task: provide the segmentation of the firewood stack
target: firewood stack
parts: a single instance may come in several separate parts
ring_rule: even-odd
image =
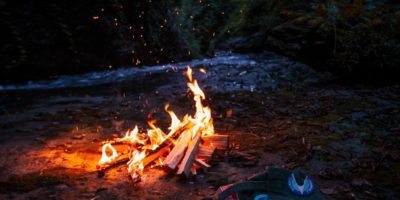
[[[165,166],[176,171],[177,174],[185,174],[185,176],[196,175],[197,170],[201,168],[206,171],[210,167],[209,163],[213,156],[215,151],[226,151],[228,147],[228,136],[215,134],[210,107],[204,105],[202,101],[205,100],[205,95],[199,86],[196,80],[192,79],[192,70],[189,66],[186,74],[189,80],[187,85],[193,94],[193,98],[196,111],[193,116],[185,115],[181,121],[172,110],[168,110],[169,106],[168,103],[165,107],[166,112],[171,116],[171,124],[169,128],[169,133],[164,133],[161,129],[157,127],[153,121],[148,122],[151,129],[147,129],[147,133],[139,133],[138,128],[128,131],[123,138],[117,138],[111,141],[104,142],[101,150],[102,156],[97,167],[100,175],[104,173],[108,169],[121,163],[128,162],[128,171],[132,177],[133,183],[139,181],[145,167],[152,163],[158,163],[157,165]],[[120,148],[121,144],[124,147]],[[116,150],[113,145],[118,149]]]
[[[227,151],[229,142],[229,137],[226,135],[221,135],[217,134],[206,136],[201,136],[200,132],[193,137],[190,132],[184,132],[175,144],[170,140],[166,140],[157,148],[146,155],[141,161],[144,167],[150,164],[160,158],[163,160],[162,165],[176,171],[176,174],[185,174],[186,178],[192,175],[196,175],[198,170],[201,169],[205,172],[212,166],[208,163],[212,161],[213,157],[217,151],[223,153]],[[129,161],[131,152],[121,150],[119,155],[110,163],[103,165],[98,165],[97,168],[99,176],[103,176],[104,172],[112,168]],[[117,150],[122,149],[127,149],[126,146],[131,144],[116,140],[104,142],[106,143],[112,143]],[[140,175],[134,174],[137,176],[132,176],[133,181],[136,182],[140,181]]]
[[[184,173],[187,177],[191,175],[196,175],[199,168],[201,168],[206,171],[210,166],[208,163],[212,158],[214,154],[217,149],[221,151],[226,151],[228,147],[228,135],[219,135],[205,136],[201,137],[201,134],[197,134],[193,139],[190,134],[186,134],[189,136],[182,137],[180,141],[176,144],[172,150],[168,155],[164,161],[164,165],[172,169],[177,169],[177,174],[182,174]]]

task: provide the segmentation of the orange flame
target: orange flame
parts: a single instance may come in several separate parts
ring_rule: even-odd
[[[167,139],[175,143],[180,140],[184,134],[191,134],[192,138],[196,136],[196,134],[200,133],[204,136],[214,134],[214,127],[210,107],[204,106],[202,101],[206,99],[203,91],[199,86],[197,81],[193,79],[192,73],[193,73],[192,69],[188,66],[186,73],[185,73],[189,81],[188,81],[187,85],[194,96],[193,99],[195,103],[196,112],[193,116],[186,114],[181,121],[173,111],[169,110],[169,104],[166,104],[164,108],[171,118],[171,123],[168,129],[170,131],[166,135],[160,128],[156,126],[156,121],[154,120],[148,121],[149,128],[146,134],[140,133],[137,126],[132,130],[128,130],[124,137],[116,139],[117,142],[122,142],[130,144],[133,149],[130,155],[130,159],[128,163],[128,172],[130,173],[133,180],[137,180],[143,172],[145,165],[150,164],[143,162],[147,152],[154,150]],[[103,165],[111,162],[119,156],[116,151],[109,142],[103,145],[103,154],[99,162],[99,165]],[[180,137],[172,139],[171,136],[180,129],[182,129]],[[106,152],[107,149],[111,149],[112,155],[108,156]],[[158,157],[158,163],[163,164],[163,160]]]
[[[106,143],[108,144],[104,144],[102,148],[102,156],[98,163],[100,165],[108,164],[112,162],[114,159],[118,157],[118,153],[117,152],[114,148],[110,143]],[[107,149],[110,149],[112,153],[111,156],[108,156],[107,153]]]
[[[192,82],[192,70],[189,65],[188,68],[186,72],[186,74],[189,80],[189,82]]]
[[[129,130],[126,132],[124,137],[122,138],[118,138],[117,141],[123,142],[125,141],[133,144],[136,143],[144,144],[145,142],[145,140],[139,138],[138,133],[138,128],[136,125],[135,128],[133,130]]]

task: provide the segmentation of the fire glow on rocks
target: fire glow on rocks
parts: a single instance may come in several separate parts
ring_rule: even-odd
[[[197,169],[211,167],[207,164],[216,148],[226,150],[228,143],[228,137],[225,135],[217,135],[214,131],[213,121],[211,115],[211,109],[201,103],[205,98],[205,94],[198,85],[197,81],[192,79],[192,69],[188,67],[186,73],[188,80],[187,86],[194,95],[194,99],[196,111],[194,116],[186,114],[181,121],[171,109],[170,111],[168,103],[164,108],[171,118],[171,123],[168,134],[164,132],[155,125],[155,121],[148,121],[149,128],[146,133],[140,133],[137,126],[132,130],[127,131],[124,137],[104,142],[102,149],[102,156],[98,163],[97,168],[100,171],[121,162],[127,162],[128,170],[133,182],[138,182],[145,167],[152,163],[168,167],[172,169],[177,169],[176,174],[195,175]],[[125,151],[119,152],[115,149],[113,145],[125,145]]]

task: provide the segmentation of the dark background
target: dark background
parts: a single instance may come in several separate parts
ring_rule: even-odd
[[[22,82],[48,78],[62,74],[72,74],[103,70],[124,66],[154,65],[164,63],[168,63],[195,58],[212,56],[214,51],[218,49],[248,52],[272,50],[301,61],[319,70],[333,72],[348,81],[361,81],[365,83],[388,83],[398,81],[400,62],[400,7],[398,1],[380,0],[327,0],[323,1],[255,0],[168,0],[124,1],[120,0],[50,1],[33,0],[7,1],[2,0],[0,4],[0,26],[2,30],[2,36],[0,40],[0,83]]]

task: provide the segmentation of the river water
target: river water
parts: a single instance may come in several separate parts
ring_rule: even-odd
[[[22,84],[16,84],[0,85],[0,91],[25,90],[42,90],[86,87],[125,82],[145,77],[151,75],[182,71],[188,66],[195,68],[204,68],[207,72],[207,83],[212,89],[228,91],[237,90],[261,90],[270,88],[274,89],[280,86],[290,86],[318,81],[318,76],[311,68],[301,63],[293,61],[283,56],[278,55],[274,53],[254,54],[242,54],[226,52],[220,52],[216,53],[214,58],[200,59],[196,59],[191,61],[178,63],[153,66],[129,67],[130,66],[110,70],[74,75],[64,75],[47,80],[37,81],[32,81]]]

